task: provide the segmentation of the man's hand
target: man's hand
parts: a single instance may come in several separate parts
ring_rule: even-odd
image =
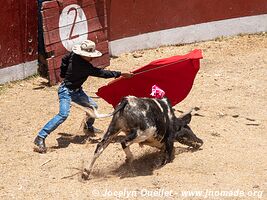
[[[125,78],[130,78],[134,76],[134,74],[130,72],[131,73],[125,72],[121,72],[121,76]]]

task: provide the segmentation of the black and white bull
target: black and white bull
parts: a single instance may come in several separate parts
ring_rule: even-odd
[[[138,98],[133,96],[123,97],[122,100],[115,109],[113,113],[113,117],[109,126],[101,141],[97,146],[92,160],[88,169],[84,169],[82,177],[88,179],[96,160],[104,150],[120,132],[124,132],[126,136],[121,143],[123,149],[126,155],[126,161],[133,161],[133,155],[130,150],[129,146],[134,143],[138,143],[141,145],[147,145],[161,149],[165,152],[162,164],[171,163],[174,140],[194,148],[199,148],[204,142],[194,134],[188,125],[191,120],[191,112],[185,114],[177,118],[167,98],[160,99],[148,98]],[[93,117],[104,117],[97,114]]]

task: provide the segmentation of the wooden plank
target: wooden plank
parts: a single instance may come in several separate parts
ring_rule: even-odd
[[[25,30],[25,39],[24,37],[25,45],[25,62],[27,61],[31,61],[37,59],[38,56],[37,51],[38,53],[37,35],[38,23],[38,19],[37,14],[38,16],[37,9],[38,11],[37,2],[32,2],[31,0],[27,0],[26,3],[28,5],[25,5],[26,12],[25,21],[26,19]]]
[[[100,30],[104,28],[107,28],[106,19],[105,21],[106,16],[102,16],[99,18],[94,18],[87,21],[88,22],[89,32],[94,32]],[[59,28],[51,31],[44,31],[44,37],[45,45],[48,45],[61,41],[61,39],[59,33]],[[60,27],[61,30],[61,28],[64,30],[62,31],[70,32],[72,25],[68,25],[70,26],[62,27]],[[81,23],[75,23],[75,27],[79,26],[79,24],[81,25]],[[80,33],[80,35],[87,34],[85,33]],[[105,23],[102,25],[101,21]]]
[[[63,80],[60,76],[60,68],[54,70],[56,79],[57,82],[61,82]]]
[[[53,69],[48,69],[49,81],[51,85],[55,85],[57,83],[55,74],[55,70]]]
[[[97,15],[92,16],[91,18],[97,16],[104,15],[105,10],[105,6],[103,1],[99,1],[95,4],[89,4],[85,6],[85,5],[79,7],[81,8],[77,9],[78,13],[82,9],[87,16],[87,13],[89,18],[92,12],[97,12]],[[69,10],[65,10],[62,12],[61,8],[60,8],[56,2],[55,6],[48,9],[42,9],[42,15],[45,20],[45,18],[58,17],[63,13],[65,13],[65,14],[69,12]],[[66,4],[66,6],[62,7],[63,8],[70,5],[71,4]],[[104,14],[101,14],[102,13]]]
[[[54,70],[56,65],[55,61],[55,57],[51,57],[47,59],[48,69],[50,71]]]
[[[87,39],[94,41],[97,45],[97,43],[101,43],[108,40],[105,38],[107,38],[106,31],[104,30],[100,30],[95,32],[89,33],[89,38]],[[50,52],[55,51],[55,53],[53,54],[58,55],[56,54],[60,55],[60,53],[56,53],[56,51],[57,51],[61,52],[62,50],[60,49],[66,49],[63,46],[61,41],[58,42],[50,45],[47,45],[46,48],[46,52]]]
[[[103,3],[106,1],[104,0],[61,0],[55,1],[55,0],[53,1],[47,1],[43,2],[43,8],[41,9],[47,9],[58,6],[59,5],[63,7],[65,7],[71,4],[77,4],[82,7],[82,6],[86,6],[99,3]]]
[[[109,64],[110,59],[109,53],[105,53],[107,54],[103,54],[101,57],[93,59],[91,63],[94,64],[92,65],[99,68],[103,68],[104,66],[108,66]],[[104,64],[108,64],[108,65],[106,65]]]
[[[55,1],[49,1],[43,3],[43,8],[42,12],[44,28],[44,36],[46,52],[53,56],[47,59],[49,75],[50,84],[53,85],[60,81],[61,81],[60,74],[60,67],[63,55],[64,55],[68,52],[63,45],[62,42],[70,40],[60,38],[60,33],[67,34],[72,34],[72,30],[79,30],[79,34],[78,37],[82,37],[86,34],[88,38],[96,43],[96,49],[102,52],[103,56],[94,59],[92,62],[94,66],[102,68],[110,64],[107,36],[107,20],[106,11],[105,0],[60,0],[59,2]],[[63,8],[71,4],[78,4],[81,8],[76,9],[77,13],[76,14],[84,13],[86,20],[81,21],[75,20],[76,22],[74,25],[72,20],[66,21],[62,27],[59,27],[59,19],[62,12]],[[84,30],[84,23],[87,23],[89,30]],[[70,11],[64,10],[66,15]],[[66,38],[66,35],[62,37]]]
[[[97,43],[96,45],[96,49],[101,52],[103,53],[101,54],[104,54],[109,53],[108,48],[108,41],[103,41],[105,42]]]
[[[62,1],[58,0],[59,1],[54,0],[52,1],[47,1],[43,2],[42,7],[43,10],[48,9],[55,7],[58,7],[60,5],[62,7],[66,7],[67,5],[74,4],[81,5],[79,6],[83,7],[94,4],[100,3],[104,3],[106,1],[104,0],[63,0],[65,1],[61,0]]]
[[[52,52],[52,55],[55,57],[64,55],[68,52],[63,46],[61,42],[58,42],[46,47],[46,52]],[[108,53],[108,41],[106,40],[101,42],[96,43],[96,49],[103,53],[103,54]],[[94,39],[93,41],[95,41]]]
[[[61,14],[57,13],[57,15],[52,16],[48,17],[44,17],[46,16],[45,12],[42,12],[44,25],[43,26],[44,31],[48,31],[53,30],[58,28],[59,21],[60,15]],[[105,10],[97,11],[94,5],[90,5],[92,6],[88,6],[84,8],[83,9],[83,10],[86,16],[86,19],[89,20],[97,17],[101,17],[104,16],[105,12],[103,11]],[[71,20],[67,22],[66,26],[72,25],[73,24],[73,20],[72,22]],[[58,12],[58,8],[57,10],[56,8],[55,12]],[[76,9],[78,10],[78,14],[80,9]],[[79,21],[82,22],[84,21]]]
[[[54,7],[51,8],[46,10],[42,10],[41,12],[43,20],[44,19],[49,18],[55,16],[59,16],[60,12],[60,10],[58,6]]]
[[[80,7],[84,7],[92,4],[105,3],[105,0],[60,0],[61,4],[60,2],[61,6],[65,7],[71,4],[76,4],[82,6]]]
[[[91,40],[95,42],[96,44],[99,43],[106,41],[107,41],[107,30],[105,29],[101,29],[103,30],[99,30],[94,32],[90,32],[89,35],[89,40]]]
[[[55,69],[59,69],[61,65],[62,57],[63,56],[60,56],[56,57],[52,57],[48,59],[47,58],[48,68],[49,70],[50,68],[54,70]]]
[[[52,57],[47,59],[49,75],[49,80],[51,85],[55,85],[56,83],[61,82],[62,78],[60,76],[60,68],[62,57],[63,56],[58,56],[60,57]]]
[[[42,10],[49,9],[56,7],[58,7],[58,2],[54,0],[52,1],[46,1],[42,3]]]
[[[1,52],[0,61],[0,69],[4,68],[25,63],[25,62],[32,61],[37,59],[37,26],[38,24],[37,1],[23,0],[25,1],[1,1],[0,16],[1,14],[0,25],[1,29],[0,34],[0,54]],[[13,79],[11,74],[2,80],[9,80]],[[17,75],[15,78],[19,78],[17,76],[20,72],[13,72]],[[28,75],[27,69],[26,69],[26,75]],[[25,74],[21,74],[24,76]]]
[[[58,56],[66,54],[68,51],[62,44],[61,42],[57,42],[59,43],[55,43],[51,45],[45,47],[46,52],[50,52],[52,54],[50,55],[57,56]]]

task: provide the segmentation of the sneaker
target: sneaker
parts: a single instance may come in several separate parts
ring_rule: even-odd
[[[44,139],[39,136],[37,136],[34,141],[34,143],[36,146],[34,147],[34,151],[41,153],[46,153],[47,149],[45,145],[45,139]]]

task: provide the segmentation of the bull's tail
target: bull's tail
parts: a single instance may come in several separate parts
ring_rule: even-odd
[[[116,107],[114,111],[113,110],[112,115],[116,114],[116,113],[125,108],[125,107],[128,103],[128,101],[127,97],[124,97],[121,101]]]
[[[84,107],[74,102],[71,102],[72,105],[84,111],[92,118],[105,118],[113,116],[115,114],[125,107],[128,102],[127,98],[125,96],[119,104],[118,104],[113,112],[108,114],[99,114],[97,110],[93,107],[90,108]]]

